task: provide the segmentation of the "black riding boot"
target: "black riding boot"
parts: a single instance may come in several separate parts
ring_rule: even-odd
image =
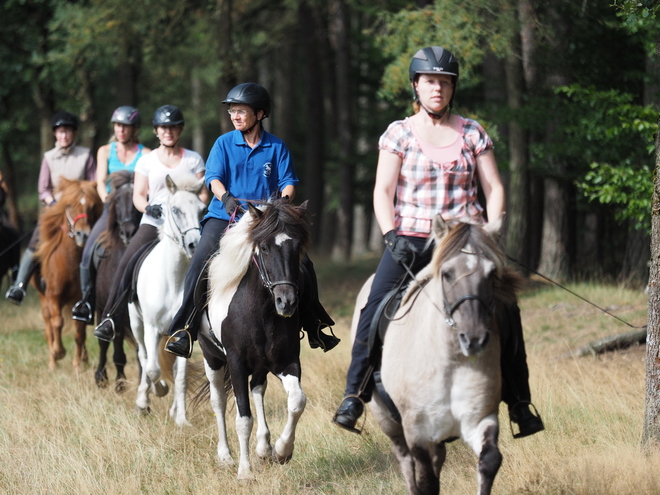
[[[364,403],[370,402],[373,390],[373,382],[372,375],[374,368],[370,359],[370,353],[367,344],[356,340],[352,349],[352,357],[347,374],[347,382],[344,397],[332,421],[342,428],[352,432],[360,434],[361,430],[357,429],[356,424],[364,410]],[[374,359],[373,352],[371,358]]]
[[[498,323],[502,337],[501,363],[503,384],[502,389],[502,400],[508,405],[510,421],[518,425],[518,433],[513,434],[514,438],[522,438],[544,430],[544,424],[536,409],[531,402],[531,394],[528,381],[529,375],[526,359],[526,355],[519,307],[515,304],[505,306],[498,316]]]
[[[72,309],[72,318],[75,320],[82,321],[89,325],[94,324],[93,306],[94,308],[94,281],[91,272],[91,268],[80,265],[80,276],[82,292],[82,299],[76,303]]]
[[[31,248],[27,248],[24,253],[20,263],[15,283],[9,287],[4,298],[17,305],[21,305],[22,302],[26,294],[26,291],[29,279],[37,263],[35,257],[35,253]]]
[[[303,286],[299,308],[300,323],[305,332],[307,332],[309,344],[312,349],[319,348],[326,352],[334,348],[341,340],[334,335],[331,328],[335,323],[318,299],[318,284],[314,270],[313,263],[306,255],[302,260],[301,271]],[[330,335],[322,332],[322,328],[330,327]]]
[[[193,342],[197,340],[198,327],[200,319],[198,315],[199,313],[196,308],[192,308],[192,312],[186,321],[185,325],[174,332],[167,341],[165,348],[166,351],[180,357],[184,357],[188,359],[192,356],[193,346]]]

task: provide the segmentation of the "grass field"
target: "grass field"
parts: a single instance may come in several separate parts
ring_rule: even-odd
[[[368,414],[363,436],[349,434],[329,422],[341,397],[350,354],[349,328],[355,294],[376,263],[370,259],[347,266],[316,262],[322,299],[337,321],[336,331],[343,343],[327,355],[302,346],[303,386],[309,402],[300,422],[293,460],[284,466],[252,460],[257,480],[249,483],[235,481],[235,469],[220,468],[216,462],[217,433],[213,413],[207,404],[189,414],[193,427],[177,428],[168,416],[171,397],[153,398],[151,416],[138,416],[134,406],[137,372],[135,353],[130,350],[128,373],[130,382],[125,394],[117,395],[112,388],[99,390],[92,375],[98,359],[98,345],[89,330],[90,368],[76,375],[69,354],[54,373],[48,370],[43,328],[34,289],[20,309],[0,300],[0,494],[250,494],[382,494],[405,493],[403,482],[389,449],[389,443]],[[500,445],[505,460],[495,483],[494,494],[660,494],[660,453],[643,454],[640,446],[645,390],[644,347],[638,347],[600,357],[572,358],[569,352],[595,339],[630,330],[624,325],[560,289],[539,287],[521,296],[533,398],[546,423],[546,431],[522,440],[512,439],[504,407],[500,415],[502,426]],[[569,288],[634,325],[646,323],[646,298],[643,293],[607,286],[580,284]],[[444,494],[476,493],[476,457],[460,442],[451,443],[441,481]],[[265,403],[274,440],[285,421],[285,397],[277,379],[271,379]],[[238,448],[233,426],[234,408],[228,414],[230,441],[236,458]],[[70,354],[74,345],[69,331],[64,342]],[[197,349],[192,361],[202,359]]]

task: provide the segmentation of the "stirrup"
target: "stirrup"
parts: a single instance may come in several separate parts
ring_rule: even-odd
[[[16,305],[21,305],[23,300],[26,295],[26,291],[23,286],[23,284],[16,284],[9,287],[5,295],[6,299]]]
[[[102,320],[99,324],[94,331],[94,335],[97,339],[102,340],[107,342],[111,342],[115,339],[116,335],[115,324],[112,318],[109,316]],[[107,322],[109,322],[111,327],[112,333],[110,337],[107,336],[101,328]]]
[[[165,344],[165,351],[166,351],[179,357],[184,357],[188,359],[192,356],[193,346],[192,337],[188,329],[189,327],[188,325],[181,329],[176,331],[170,336],[168,338]],[[177,345],[181,340],[181,338],[177,338],[177,340],[173,340],[179,333],[183,333],[187,334],[188,340],[188,349],[184,351],[183,349],[179,349]]]
[[[94,319],[92,310],[91,305],[88,301],[81,300],[76,303],[72,309],[72,318],[78,321],[82,321],[89,325],[93,324]]]

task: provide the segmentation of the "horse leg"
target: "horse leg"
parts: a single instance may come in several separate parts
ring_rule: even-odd
[[[107,363],[107,354],[110,343],[102,340],[98,340],[100,349],[99,356],[99,363],[96,370],[95,375],[95,380],[98,388],[103,388],[107,387],[108,379],[106,367]]]
[[[50,355],[49,366],[51,370],[57,368],[57,361],[62,359],[66,355],[66,351],[62,343],[61,336],[63,321],[61,309],[57,300],[51,297],[46,297],[45,304],[47,310],[42,312],[46,326],[46,336],[48,341]]]
[[[279,375],[288,396],[287,406],[288,412],[287,422],[282,433],[276,442],[273,451],[273,458],[280,463],[286,463],[291,459],[294,447],[295,435],[295,430],[298,422],[305,408],[306,402],[306,397],[302,390],[299,375],[290,374],[290,375]]]
[[[144,363],[145,371],[151,383],[151,389],[157,397],[163,397],[168,393],[169,387],[167,383],[161,379],[162,374],[160,366],[159,353],[159,348],[160,336],[156,327],[148,323],[143,323],[143,339],[146,355],[146,359]]]
[[[392,451],[399,464],[399,466],[405,481],[408,493],[415,493],[415,474],[414,461],[411,454],[402,431],[401,429],[401,434],[393,435],[388,435],[392,443]]]
[[[82,321],[74,320],[75,334],[74,336],[76,349],[73,360],[74,368],[78,371],[80,371],[81,366],[88,363],[88,354],[86,348],[86,323]]]
[[[120,394],[125,391],[126,384],[125,367],[127,362],[127,358],[123,348],[124,338],[123,332],[119,332],[113,342],[113,362],[116,368],[115,391]],[[106,343],[106,353],[109,343],[102,341],[98,341]],[[106,383],[107,381],[107,374],[106,376]]]
[[[211,405],[216,417],[219,437],[218,442],[218,459],[221,465],[232,465],[234,464],[228,444],[226,426],[225,416],[227,401],[227,394],[225,386],[225,372],[226,368],[224,366],[217,370],[212,370],[207,361],[204,359],[205,372],[210,384],[210,399]]]
[[[491,493],[495,477],[501,465],[502,460],[502,456],[497,444],[499,432],[499,426],[496,417],[492,415],[483,419],[479,424],[475,434],[471,436],[468,442],[475,452],[479,456],[478,467],[478,475],[479,495],[487,495]]]
[[[436,474],[431,456],[428,450],[428,446],[425,444],[423,445],[413,445],[410,450],[414,461],[415,487],[412,493],[421,495],[432,494],[438,494],[440,489],[439,479]]]
[[[264,407],[264,397],[267,387],[267,369],[263,371],[253,374],[250,386],[254,402],[257,420],[257,424],[256,441],[257,439],[256,453],[260,458],[265,459],[271,456],[273,451],[270,442],[270,432],[267,423]]]
[[[232,384],[234,391],[237,413],[235,423],[240,448],[238,474],[238,479],[249,480],[254,479],[249,458],[249,440],[253,425],[253,420],[250,409],[248,390],[248,372],[238,358],[230,354],[228,361]]]
[[[47,300],[44,296],[40,294],[40,298],[42,314],[42,317],[44,321],[46,342],[47,342],[49,357],[49,368],[52,370],[56,368],[57,364],[53,356],[53,331],[51,321],[49,304]]]
[[[144,339],[144,327],[141,318],[134,314],[134,310],[129,304],[129,311],[132,331],[138,345],[138,358],[140,369],[140,383],[137,390],[136,403],[136,407],[139,413],[145,414],[150,412],[149,401],[149,394],[151,387],[151,383],[147,373],[147,351]]]
[[[187,371],[187,367],[188,359],[181,357],[177,357],[174,366],[174,399],[170,411],[170,416],[174,418],[176,426],[192,426],[188,420],[186,414]]]

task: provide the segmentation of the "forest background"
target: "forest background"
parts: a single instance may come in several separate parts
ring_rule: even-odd
[[[206,157],[217,136],[233,128],[221,102],[231,87],[246,80],[262,83],[273,96],[273,112],[265,127],[289,144],[301,181],[296,200],[310,199],[315,249],[338,260],[383,247],[370,208],[379,137],[391,121],[410,114],[412,98],[407,70],[411,55],[424,46],[440,44],[458,57],[461,72],[456,95],[456,112],[481,121],[495,142],[497,160],[508,189],[506,251],[513,259],[554,279],[595,278],[642,286],[648,278],[653,172],[653,141],[660,105],[660,66],[655,49],[659,30],[654,7],[625,16],[619,5],[600,0],[470,0],[459,2],[446,0],[406,2],[401,0],[181,0],[165,3],[154,0],[5,0],[0,8],[3,25],[0,35],[0,166],[8,186],[10,219],[24,231],[32,228],[39,209],[36,186],[42,153],[54,145],[49,119],[58,108],[81,116],[80,143],[95,150],[111,137],[110,114],[118,105],[136,105],[142,113],[141,141],[157,147],[150,123],[154,110],[165,103],[180,106],[187,120],[182,143]]]

